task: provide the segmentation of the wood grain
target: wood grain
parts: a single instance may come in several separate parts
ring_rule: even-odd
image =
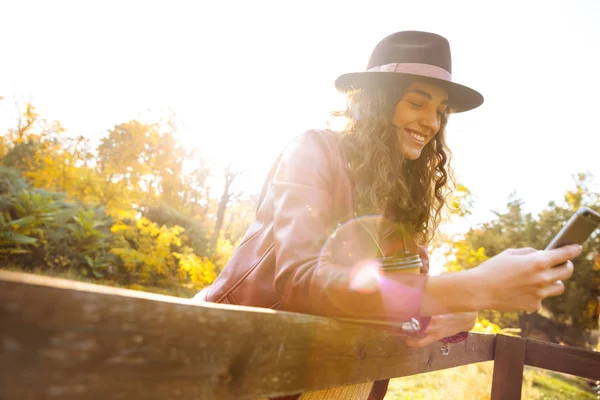
[[[600,352],[596,352],[589,350],[579,348],[563,346],[556,344],[529,339],[527,343],[525,362],[528,365],[587,378],[594,380],[600,380]]]
[[[527,340],[522,338],[503,335],[497,335],[496,339],[491,399],[494,400],[512,400],[521,399],[522,384],[525,355]]]
[[[0,399],[96,399],[248,399],[281,395],[428,372],[493,359],[494,336],[473,334],[464,342],[451,345],[449,356],[442,355],[438,343],[422,349],[407,348],[394,334],[382,330],[320,317],[246,307],[210,304],[196,304],[184,299],[0,270]]]

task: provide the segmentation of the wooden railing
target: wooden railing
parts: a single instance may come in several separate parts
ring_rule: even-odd
[[[439,344],[417,349],[407,347],[394,334],[381,330],[321,317],[246,307],[211,304],[195,304],[185,299],[0,270],[0,399],[255,399],[430,372],[472,363],[495,360],[491,399],[520,399],[524,364],[600,380],[600,353],[507,336],[471,334],[465,342],[450,345],[449,355],[441,354]]]

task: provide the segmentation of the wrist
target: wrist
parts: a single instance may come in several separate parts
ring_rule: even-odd
[[[429,277],[425,290],[421,312],[422,315],[434,315],[472,311],[479,311],[485,307],[487,297],[479,285],[480,278],[471,270],[458,272],[450,273]]]
[[[478,312],[479,311],[492,308],[492,289],[489,284],[488,279],[486,279],[483,269],[475,268],[463,272],[466,276],[465,294],[470,302],[469,306],[470,310]]]

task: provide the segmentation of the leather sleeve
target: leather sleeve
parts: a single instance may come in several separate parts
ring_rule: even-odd
[[[333,262],[331,256],[323,247],[335,222],[334,213],[336,206],[333,201],[332,189],[335,185],[335,154],[331,144],[319,131],[310,131],[297,138],[285,151],[273,180],[274,208],[274,237],[276,257],[274,286],[284,310],[333,317],[361,318],[403,321],[419,315],[427,275],[396,274],[393,278],[378,279],[377,284],[366,287],[354,284],[359,265],[340,265]]]

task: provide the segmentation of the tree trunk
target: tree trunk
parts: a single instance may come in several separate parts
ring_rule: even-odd
[[[220,233],[223,226],[224,219],[227,206],[232,196],[230,189],[231,185],[238,174],[237,172],[231,172],[231,165],[228,165],[225,170],[225,183],[223,193],[220,200],[217,211],[217,217],[213,234],[211,245],[211,250],[212,252],[216,251],[217,244]]]

